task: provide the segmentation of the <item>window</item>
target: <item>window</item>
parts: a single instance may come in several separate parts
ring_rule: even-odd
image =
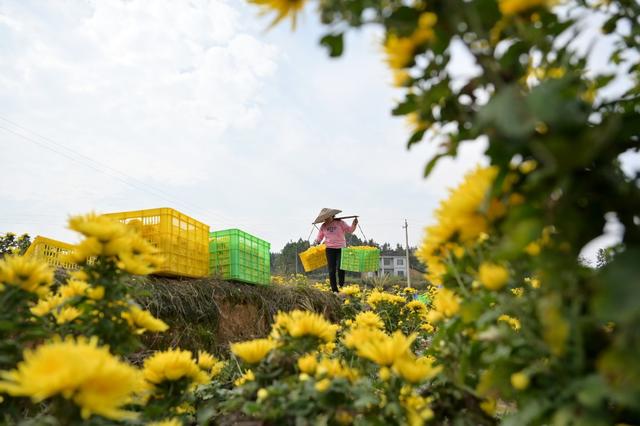
[[[396,261],[396,264],[399,266],[403,266],[404,264],[404,259],[400,258],[399,257]]]
[[[392,266],[393,264],[393,259],[391,258],[384,258],[383,261],[384,266]]]
[[[396,270],[397,276],[405,277],[403,276],[405,275],[403,270],[398,270],[397,272]]]
[[[393,269],[383,269],[383,275],[393,275]]]

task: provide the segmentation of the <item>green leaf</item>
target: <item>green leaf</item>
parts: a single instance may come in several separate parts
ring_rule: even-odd
[[[603,76],[598,76],[595,80],[595,85],[597,89],[607,86],[611,81],[615,79],[615,75],[601,75]]]
[[[16,324],[14,322],[7,320],[0,320],[0,331],[10,331],[15,329],[16,328]]]
[[[449,155],[448,151],[445,153],[441,153],[436,155],[430,159],[430,160],[425,167],[424,174],[424,178],[428,177],[433,170],[439,160],[444,157]]]
[[[572,87],[576,82],[573,76],[567,75],[560,79],[547,80],[536,87],[526,99],[526,105],[530,112],[530,118],[538,122],[543,122],[553,127],[568,128],[583,127],[586,122],[588,114],[583,108],[583,102],[575,97],[575,89]]]
[[[516,214],[512,214],[504,226],[504,236],[499,247],[496,251],[497,256],[508,259],[516,258],[521,255],[525,246],[540,236],[543,226],[539,217],[527,217]]]
[[[542,417],[549,408],[551,404],[548,400],[540,398],[541,399],[531,399],[521,406],[519,407],[518,412],[503,419],[501,424],[504,426],[518,426],[526,424],[531,424],[538,423],[535,421]]]
[[[334,58],[342,55],[344,47],[343,32],[338,34],[328,34],[321,38],[320,43],[321,45],[326,47],[329,51],[329,56]]]
[[[598,375],[594,374],[580,380],[579,387],[579,392],[577,393],[577,397],[581,404],[590,407],[597,408],[607,397],[609,391],[602,377]]]
[[[506,70],[510,72],[514,75],[521,75],[524,71],[524,67],[520,61],[521,55],[527,53],[529,48],[528,44],[522,41],[519,41],[512,44],[502,56],[499,60],[500,65]]]
[[[402,37],[410,36],[416,28],[420,14],[418,10],[410,7],[403,6],[396,9],[385,21],[385,25],[387,29]]]
[[[421,141],[426,131],[426,129],[422,129],[413,133],[413,134],[407,143],[407,148],[409,149],[412,145]]]
[[[624,322],[637,320],[640,315],[640,280],[640,248],[631,248],[617,256],[613,261],[603,268],[596,280],[596,293],[592,303],[596,314],[604,321]]]
[[[378,400],[375,396],[374,394],[366,392],[359,395],[358,394],[358,398],[354,401],[354,408],[365,408],[378,404]]]
[[[619,16],[615,15],[609,19],[603,24],[602,28],[602,32],[605,34],[609,34],[616,30],[617,22],[619,20]]]
[[[476,126],[481,129],[490,128],[494,128],[499,132],[508,137],[517,138],[522,138],[530,134],[535,128],[535,119],[528,110],[525,103],[525,99],[516,85],[512,85],[506,87],[500,91],[484,106],[479,110],[477,115]]]
[[[415,95],[409,95],[392,110],[392,116],[398,116],[405,115],[415,111],[417,108],[416,98]]]

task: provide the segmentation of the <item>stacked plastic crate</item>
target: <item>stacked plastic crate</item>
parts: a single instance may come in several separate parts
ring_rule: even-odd
[[[160,275],[194,277],[192,278],[204,277],[209,274],[209,251],[208,246],[209,226],[171,208],[152,209],[114,213],[104,215],[120,221],[135,229],[146,239],[158,249],[161,256],[165,259],[165,263],[155,274]]]
[[[33,241],[25,253],[25,257],[34,257],[46,261],[53,268],[78,269],[77,265],[66,260],[65,256],[71,253],[74,247],[70,244],[41,236],[37,236]]]
[[[326,250],[326,246],[324,244],[316,246],[313,246],[303,252],[299,253],[299,256],[305,272],[309,272],[327,265]]]
[[[229,229],[209,233],[210,274],[223,279],[238,281],[253,284],[266,285],[270,284],[270,243],[238,229]]]
[[[377,271],[380,267],[380,251],[377,247],[363,246],[353,246],[351,247],[343,248],[341,252],[341,262],[340,269],[347,271],[362,272]]]

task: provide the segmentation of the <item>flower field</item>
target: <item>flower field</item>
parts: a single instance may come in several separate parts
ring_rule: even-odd
[[[2,416],[9,424],[27,420],[57,424],[213,424],[233,415],[280,424],[407,424],[444,423],[483,424],[528,422],[536,414],[529,406],[548,392],[561,392],[562,378],[572,380],[578,372],[566,363],[575,347],[570,314],[556,296],[544,294],[548,284],[544,275],[530,270],[529,266],[549,249],[565,250],[552,229],[546,229],[541,238],[528,244],[522,254],[528,261],[491,261],[496,242],[489,234],[508,206],[519,201],[513,195],[531,169],[515,168],[508,177],[510,185],[489,200],[489,213],[481,213],[495,173],[494,169],[476,169],[440,206],[440,221],[428,230],[419,256],[429,266],[431,286],[419,299],[416,289],[395,287],[390,291],[347,285],[340,290],[341,310],[339,322],[332,323],[320,314],[305,310],[278,312],[267,337],[230,344],[228,355],[218,358],[203,350],[192,351],[171,347],[150,352],[137,366],[126,359],[141,349],[140,335],[167,332],[167,324],[139,306],[133,297],[134,287],[126,285],[132,274],[148,274],[161,262],[153,248],[129,226],[92,214],[70,218],[69,226],[85,237],[70,256],[81,267],[58,284],[48,266],[30,258],[8,256],[0,262],[2,313],[2,370],[0,384]],[[602,399],[625,394],[606,382],[612,367],[603,357],[584,384],[580,396],[597,385]],[[601,324],[602,336],[615,334],[614,323]],[[560,409],[568,400],[549,401],[546,410]],[[328,292],[326,282],[314,286]]]
[[[640,425],[640,172],[622,167],[623,159],[640,152],[640,6],[636,1],[452,0],[415,1],[387,0],[249,0],[277,22],[296,16],[313,2],[328,33],[320,40],[333,58],[342,55],[347,31],[374,24],[381,31],[383,56],[403,97],[392,113],[409,119],[409,147],[424,140],[436,145],[423,173],[427,178],[444,157],[455,157],[463,143],[486,143],[486,166],[476,166],[440,203],[416,253],[426,268],[427,289],[345,287],[334,296],[325,283],[308,283],[306,276],[272,277],[272,289],[298,287],[328,292],[315,305],[309,299],[270,315],[261,335],[215,348],[180,347],[178,336],[189,334],[189,321],[170,330],[169,321],[141,306],[144,290],[131,282],[157,270],[164,261],[153,246],[133,228],[95,213],[71,217],[68,226],[83,237],[66,259],[79,267],[62,276],[36,259],[11,254],[0,260],[0,423],[36,425],[114,424],[170,426],[200,424],[341,425],[623,425]],[[601,251],[597,265],[588,266],[580,256],[586,246],[601,236],[605,225],[613,220],[621,224],[620,244]],[[590,25],[611,44],[605,58],[573,43]],[[455,49],[463,49],[479,71],[461,81],[449,68]],[[176,333],[177,338],[155,340],[164,345],[146,346],[150,336]],[[322,303],[336,305],[335,315],[323,315]],[[230,310],[246,302],[237,294]]]

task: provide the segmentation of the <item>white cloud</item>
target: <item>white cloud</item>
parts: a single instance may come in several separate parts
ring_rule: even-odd
[[[319,32],[316,22],[305,22],[295,34],[286,26],[264,33],[267,22],[256,18],[256,10],[241,2],[220,0],[183,2],[142,0],[83,3],[30,2],[4,1],[0,9],[0,115],[48,138],[44,139],[0,119],[0,125],[66,154],[66,158],[0,129],[0,180],[11,183],[0,188],[3,212],[0,216],[0,229],[46,235],[67,240],[76,238],[63,227],[67,215],[91,210],[110,211],[172,206],[209,224],[214,228],[240,227],[272,242],[272,250],[279,250],[287,240],[308,237],[311,221],[321,207],[334,206],[359,215],[367,237],[394,243],[403,241],[402,220],[410,220],[411,244],[416,244],[439,198],[481,159],[482,144],[467,144],[459,160],[442,162],[428,181],[421,179],[423,166],[435,148],[425,141],[408,152],[405,148],[407,133],[402,120],[389,116],[396,93],[389,85],[390,77],[382,62],[375,30],[348,36],[345,58],[331,61],[317,44]],[[71,153],[53,144],[52,140],[72,149]],[[99,161],[88,167],[86,156]]]

